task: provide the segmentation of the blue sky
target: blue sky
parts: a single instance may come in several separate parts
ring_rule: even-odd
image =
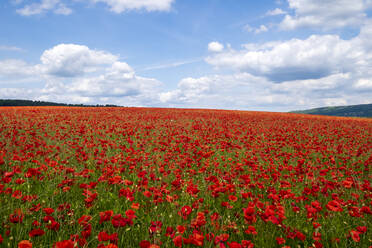
[[[372,103],[372,47],[369,42],[372,37],[371,0],[266,0],[262,1],[190,0],[5,0],[0,2],[0,98],[32,99],[71,103],[102,104],[115,104],[127,106],[214,108],[277,111],[284,111],[330,105]]]

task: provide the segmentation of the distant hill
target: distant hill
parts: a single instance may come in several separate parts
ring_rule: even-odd
[[[81,107],[117,107],[117,105],[108,105],[110,104],[102,105],[91,105],[77,104],[73,104],[57,103],[53,102],[39,101],[11,99],[0,99],[0,106],[62,106]]]
[[[353,117],[372,117],[372,104],[362,104],[360,105],[340,106],[316,108],[307,110],[293,111],[290,113],[301,113],[305,114],[322,115],[334,116]]]

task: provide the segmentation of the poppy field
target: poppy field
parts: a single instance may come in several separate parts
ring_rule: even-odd
[[[60,248],[87,247],[112,248],[139,247],[143,248],[170,247],[216,247],[220,248],[287,247],[372,247],[372,119],[326,117],[292,114],[238,111],[135,108],[26,107],[0,108],[0,247],[55,247]]]

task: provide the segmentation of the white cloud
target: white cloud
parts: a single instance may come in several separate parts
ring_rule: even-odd
[[[22,60],[10,59],[6,60],[0,60],[0,80],[5,79],[6,81],[19,82],[26,81],[24,80],[30,81],[34,81],[35,79],[34,80],[35,75],[39,74],[39,70],[36,66],[30,65]]]
[[[77,1],[83,1],[93,3],[103,3],[109,7],[110,11],[117,13],[121,13],[126,11],[137,10],[144,10],[149,12],[154,11],[170,11],[172,4],[175,0],[74,0]],[[29,16],[42,14],[50,11],[56,14],[63,15],[69,15],[73,12],[72,9],[66,6],[67,0],[39,0],[39,2],[35,2],[27,4],[22,7],[17,9],[16,12],[21,15],[25,16]],[[13,5],[21,5],[24,1],[22,0],[12,0]]]
[[[303,27],[318,28],[325,30],[350,26],[360,26],[366,18],[365,10],[371,5],[365,0],[352,0],[354,1],[347,0],[288,0],[289,8],[293,9],[295,13],[294,15],[286,15],[282,22],[279,25],[281,29],[289,30]]]
[[[208,51],[213,52],[219,52],[223,51],[224,47],[224,45],[218,42],[214,41],[215,42],[210,42],[208,45]]]
[[[105,65],[114,63],[118,59],[117,56],[111,54],[103,51],[90,50],[87,46],[71,44],[61,44],[43,52],[41,59],[42,64],[41,67],[45,72],[46,74],[50,74],[55,76],[66,77],[73,77],[81,75],[85,73],[98,71],[97,70],[101,67]]]
[[[259,104],[263,102],[258,102],[256,97],[257,93],[257,87],[255,90],[255,84],[259,85],[264,85],[269,82],[263,78],[255,77],[247,73],[240,73],[242,74],[228,75],[215,75],[196,78],[186,78],[181,80],[178,84],[177,89],[171,91],[160,93],[160,101],[169,106],[203,107],[206,108],[243,108],[250,104],[252,104],[257,101],[255,104]],[[242,103],[242,98],[246,98],[246,103]]]
[[[368,90],[372,90],[372,79],[368,78],[364,78],[360,79],[352,86],[356,89]]]
[[[0,93],[0,98],[3,99],[33,99],[35,95],[35,91],[31,89],[21,88],[1,88]]]
[[[260,45],[254,44],[246,44],[243,50],[237,51],[231,50],[208,57],[206,60],[210,64],[220,68],[228,67],[240,71],[244,71],[259,76],[263,76],[272,81],[279,82],[306,79],[318,79],[332,74],[346,72],[351,72],[357,68],[356,65],[371,64],[372,50],[367,48],[364,42],[369,41],[365,38],[362,38],[365,33],[363,28],[360,36],[350,40],[342,40],[338,35],[313,35],[306,39],[293,39],[281,42],[271,42]]]
[[[284,82],[280,84],[276,84],[271,82],[265,78],[254,76],[248,73],[237,73],[230,75],[215,75],[196,78],[185,78],[179,82],[177,89],[160,94],[160,100],[165,106],[176,107],[211,108],[241,109],[254,110],[284,111],[317,107],[352,104],[371,103],[372,88],[368,88],[364,87],[362,91],[354,89],[352,74],[336,74],[320,79],[298,80],[294,82]],[[362,82],[370,87],[370,82]]]
[[[169,11],[174,0],[91,0],[94,2],[102,2],[108,5],[111,11],[117,13],[121,13],[125,11],[132,10],[139,10],[144,9],[147,11]]]
[[[72,13],[72,10],[69,8],[59,0],[42,0],[38,3],[33,3],[26,5],[22,8],[16,10],[17,13],[24,16],[28,16],[41,14],[52,10],[56,14],[68,15]]]
[[[41,90],[41,94],[36,94],[35,98],[42,100],[72,103],[107,104],[115,104],[125,106],[153,106],[159,102],[159,90],[162,85],[163,84],[155,79],[145,78],[126,72],[123,73],[116,71],[113,76],[110,72],[93,77],[84,77],[76,78],[70,82],[66,82],[53,78],[47,80],[47,84]]]
[[[118,60],[117,56],[104,51],[92,50],[85,46],[72,44],[61,44],[45,51],[41,56],[41,64],[31,65],[21,60],[0,60],[0,85],[19,82],[40,85],[31,89],[25,88],[25,89],[6,87],[0,88],[0,98],[22,98],[72,103],[90,103],[94,104],[99,103],[103,104],[108,103],[129,106],[153,105],[159,102],[159,93],[162,83],[154,79],[137,76],[133,69],[126,63]]]
[[[258,34],[263,32],[267,32],[268,30],[268,28],[264,25],[260,25],[260,27],[256,28],[253,27],[247,24],[248,25],[245,25],[243,29],[249,32],[254,32],[252,33]]]
[[[185,103],[189,103],[198,102],[202,98],[209,95],[212,91],[213,86],[212,84],[216,81],[215,78],[205,77],[196,79],[192,78],[186,78],[181,80],[178,85],[178,89],[172,91],[164,92],[160,94],[160,100],[163,102]]]
[[[268,16],[273,16],[286,14],[287,12],[279,8],[276,8],[276,9],[268,11],[266,14]]]
[[[94,77],[86,77],[78,80],[74,80],[73,83],[67,86],[67,90],[73,93],[77,93],[82,96],[93,97],[122,97],[133,96],[141,94],[148,90],[150,88],[154,88],[160,85],[160,83],[153,79],[144,78],[136,76],[132,68],[127,64],[123,62],[114,62],[111,67],[107,68],[105,73],[99,75]]]

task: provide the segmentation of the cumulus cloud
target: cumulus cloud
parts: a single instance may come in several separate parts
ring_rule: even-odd
[[[140,95],[151,88],[152,90],[161,84],[157,80],[146,78],[136,76],[134,71],[127,63],[121,62],[114,62],[110,67],[106,69],[106,72],[98,76],[94,77],[83,78],[78,80],[74,80],[73,83],[68,86],[68,91],[70,92],[77,93],[82,96],[91,97],[123,97]]]
[[[210,64],[220,68],[227,67],[240,71],[247,72],[257,76],[262,76],[272,81],[277,82],[312,79],[318,79],[332,74],[355,71],[363,65],[371,65],[372,50],[367,46],[370,46],[368,40],[372,37],[368,32],[371,28],[369,24],[362,28],[360,35],[350,40],[344,40],[336,35],[313,35],[305,39],[292,39],[287,41],[277,42],[271,42],[260,44],[246,44],[243,49],[239,51],[231,50],[210,56],[205,60]]]
[[[138,10],[143,9],[147,11],[169,11],[174,0],[91,0],[94,2],[102,2],[108,5],[111,11],[117,13],[121,13],[125,11],[132,10]]]
[[[31,65],[22,60],[10,59],[6,59],[8,60],[0,60],[0,80],[5,80],[13,82],[34,81],[36,80],[34,76],[39,74],[39,71],[37,67],[38,66]]]
[[[49,11],[53,11],[56,14],[68,15],[72,13],[72,10],[59,0],[41,0],[41,1],[37,3],[33,3],[26,5],[23,7],[16,10],[17,13],[24,16],[28,16],[41,14]]]
[[[198,78],[191,78],[191,77],[183,79],[178,83],[177,89],[170,91],[161,93],[160,98],[161,102],[170,106],[204,107],[205,108],[244,108],[251,104],[262,104],[257,97],[258,90],[255,85],[259,82],[263,85],[269,82],[266,79],[253,76],[247,73],[240,73],[242,74],[228,75],[218,75],[206,76]],[[243,98],[245,98],[245,103],[243,103]],[[260,84],[258,84],[258,85],[260,89]]]
[[[370,103],[372,90],[371,85],[371,81],[363,80],[355,80],[350,73],[343,74],[343,73],[336,74],[320,79],[297,80],[296,82],[284,82],[280,84],[276,84],[263,77],[254,76],[248,73],[237,73],[230,75],[215,75],[196,78],[186,78],[181,80],[178,85],[177,89],[160,94],[160,100],[165,106],[178,107],[209,108],[217,108],[259,110],[282,111],[311,108],[313,107],[330,106],[353,104]],[[363,90],[355,87],[362,84]]]
[[[346,0],[288,0],[289,8],[294,9],[294,15],[286,15],[283,20],[279,25],[281,29],[288,30],[304,27],[317,28],[325,30],[350,26],[360,26],[366,18],[365,10],[372,6],[365,0],[352,0],[354,1]]]
[[[73,44],[61,44],[43,52],[40,58],[42,63],[31,65],[21,60],[4,60],[0,61],[0,83],[20,82],[36,83],[42,87],[30,89],[28,88],[23,89],[19,88],[0,87],[0,97],[5,98],[28,98],[51,101],[83,103],[108,103],[129,106],[138,106],[152,104],[159,102],[158,92],[163,84],[157,80],[138,76],[133,69],[126,63],[118,60],[118,57],[105,51],[93,50],[85,46]]]
[[[215,42],[210,42],[208,45],[208,50],[211,52],[220,52],[224,49],[224,45],[218,42],[214,41]]]
[[[47,50],[42,54],[41,59],[42,64],[41,68],[46,72],[44,73],[62,77],[74,77],[85,73],[97,71],[100,67],[106,65],[114,63],[118,59],[117,56],[111,54],[103,51],[90,50],[87,46],[72,44],[60,44],[48,50]]]

